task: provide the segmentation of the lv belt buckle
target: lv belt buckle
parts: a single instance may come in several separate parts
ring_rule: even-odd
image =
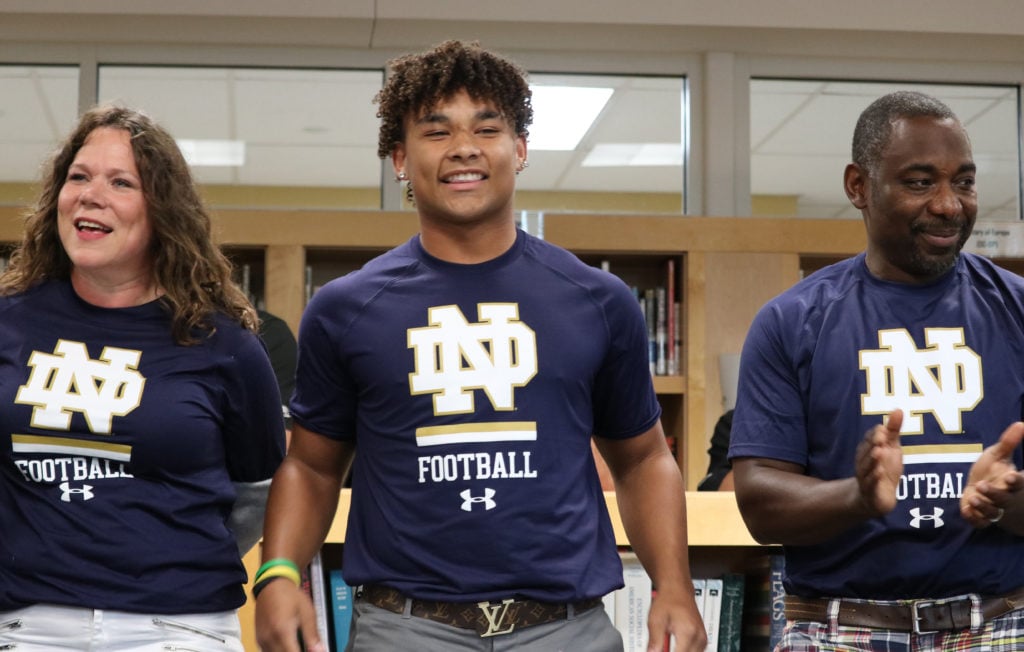
[[[936,629],[928,630],[921,629],[921,622],[925,619],[921,612],[922,608],[930,607],[935,605],[935,601],[929,600],[919,600],[910,603],[911,615],[911,621],[912,631],[916,634],[930,634],[940,631]]]
[[[505,629],[501,629],[503,625],[503,621],[508,612],[510,605],[515,601],[510,598],[506,598],[499,604],[492,604],[486,601],[480,602],[477,604],[486,620],[487,624],[486,630],[480,633],[481,638],[490,637],[507,634],[513,631],[516,623],[510,622]]]

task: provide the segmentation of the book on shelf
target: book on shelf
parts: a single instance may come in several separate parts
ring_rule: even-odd
[[[785,571],[785,558],[782,553],[769,555],[769,569],[770,595],[771,599],[770,616],[769,645],[772,650],[780,640],[786,624],[784,579]]]
[[[694,587],[694,597],[699,616],[704,620],[704,613],[706,597],[706,588],[707,580],[704,578],[692,578],[692,582]]]
[[[673,305],[673,312],[676,316],[676,326],[675,335],[672,340],[672,356],[673,364],[671,374],[674,376],[680,376],[683,372],[683,338],[681,334],[682,330],[683,316],[683,303],[677,300]]]
[[[623,560],[623,577],[624,587],[615,593],[615,620],[613,621],[623,638],[624,652],[646,652],[649,635],[647,620],[652,600],[652,581],[638,560],[626,557]]]
[[[723,581],[720,577],[706,579],[702,617],[706,628],[707,636],[707,652],[716,652],[718,648],[719,625],[722,603],[722,597]]]
[[[251,284],[251,266],[249,263],[245,263],[240,266],[240,286],[243,292],[248,298],[252,299]]]
[[[781,638],[786,622],[785,610],[784,567],[784,555],[780,552],[774,552],[758,557],[745,573],[746,584],[744,594],[742,636],[742,650],[773,650]]]
[[[349,637],[353,609],[354,589],[344,581],[342,566],[343,543],[326,543],[318,552],[307,567],[302,570],[302,587],[309,597],[313,605],[318,634],[330,652],[343,652]]]
[[[658,348],[657,345],[657,311],[656,288],[645,288],[643,292],[641,305],[644,313],[648,337],[648,355],[651,375],[656,375],[657,371]]]
[[[304,303],[308,304],[314,292],[313,273],[312,265],[306,264],[304,272]]]
[[[746,580],[744,575],[740,573],[726,573],[722,578],[721,608],[719,620],[717,652],[740,652],[742,646],[744,595]]]
[[[332,652],[343,652],[346,647],[350,632],[353,606],[354,588],[346,583],[341,568],[328,569],[331,610],[331,624],[333,632]]]
[[[667,293],[665,287],[659,286],[655,288],[655,338],[656,342],[655,355],[655,375],[668,375],[668,361],[669,353],[667,327],[668,311],[667,304]]]
[[[744,601],[742,635],[742,650],[765,651],[769,650],[771,602],[770,561],[767,556],[759,556],[745,573],[746,583],[744,594]]]
[[[314,556],[309,566],[310,586],[310,592],[316,618],[317,629],[321,640],[325,642],[330,641],[328,625],[328,611],[329,605],[326,585],[327,579],[324,568],[322,554],[318,551]]]
[[[678,375],[680,367],[676,342],[678,337],[678,303],[676,299],[676,283],[675,258],[669,258],[666,264],[666,353],[666,374],[671,375]]]
[[[766,587],[764,600],[751,599],[749,591],[759,588],[762,584],[759,577],[764,579],[763,586],[768,587],[768,563],[766,559],[747,572],[727,572],[719,576],[693,578],[695,602],[706,629],[707,641],[706,652],[764,652],[768,650],[768,636],[767,631],[769,601]],[[754,620],[759,603],[764,605],[763,620]]]

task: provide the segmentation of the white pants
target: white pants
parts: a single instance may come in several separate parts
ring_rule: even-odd
[[[0,651],[29,652],[244,652],[240,637],[240,626],[236,611],[205,614],[164,615],[131,613],[52,605],[35,605],[21,609],[0,613]]]

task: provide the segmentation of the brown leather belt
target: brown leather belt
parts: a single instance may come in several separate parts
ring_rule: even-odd
[[[915,600],[897,604],[881,604],[873,602],[860,602],[839,599],[838,625],[924,633],[972,628],[972,601],[970,597],[961,597],[932,600]],[[785,596],[786,619],[829,623],[829,605],[831,600],[827,598],[804,598],[796,596]],[[1024,607],[1024,587],[1007,595],[995,597],[983,597],[980,604],[982,617],[986,621],[1020,608]]]
[[[601,598],[593,598],[571,603],[553,603],[528,600],[517,600],[509,598],[499,602],[462,603],[411,599],[411,615],[459,628],[475,630],[482,638],[509,633],[516,629],[568,619],[570,604],[577,615],[603,604]],[[407,596],[392,588],[380,585],[364,585],[356,596],[377,607],[399,614],[405,613]]]

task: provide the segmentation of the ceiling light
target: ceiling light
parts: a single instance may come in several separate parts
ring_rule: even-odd
[[[662,166],[681,167],[683,162],[683,151],[680,143],[627,143],[623,144],[596,144],[583,161],[582,166],[587,167],[623,167]]]
[[[199,140],[180,139],[177,143],[187,162],[194,167],[242,167],[245,162],[245,142],[234,140],[215,140],[211,139]]]
[[[532,94],[531,103],[534,110],[534,120],[529,129],[530,133],[528,142],[530,150],[574,150],[605,106],[614,91],[610,88],[547,86],[531,86]]]

